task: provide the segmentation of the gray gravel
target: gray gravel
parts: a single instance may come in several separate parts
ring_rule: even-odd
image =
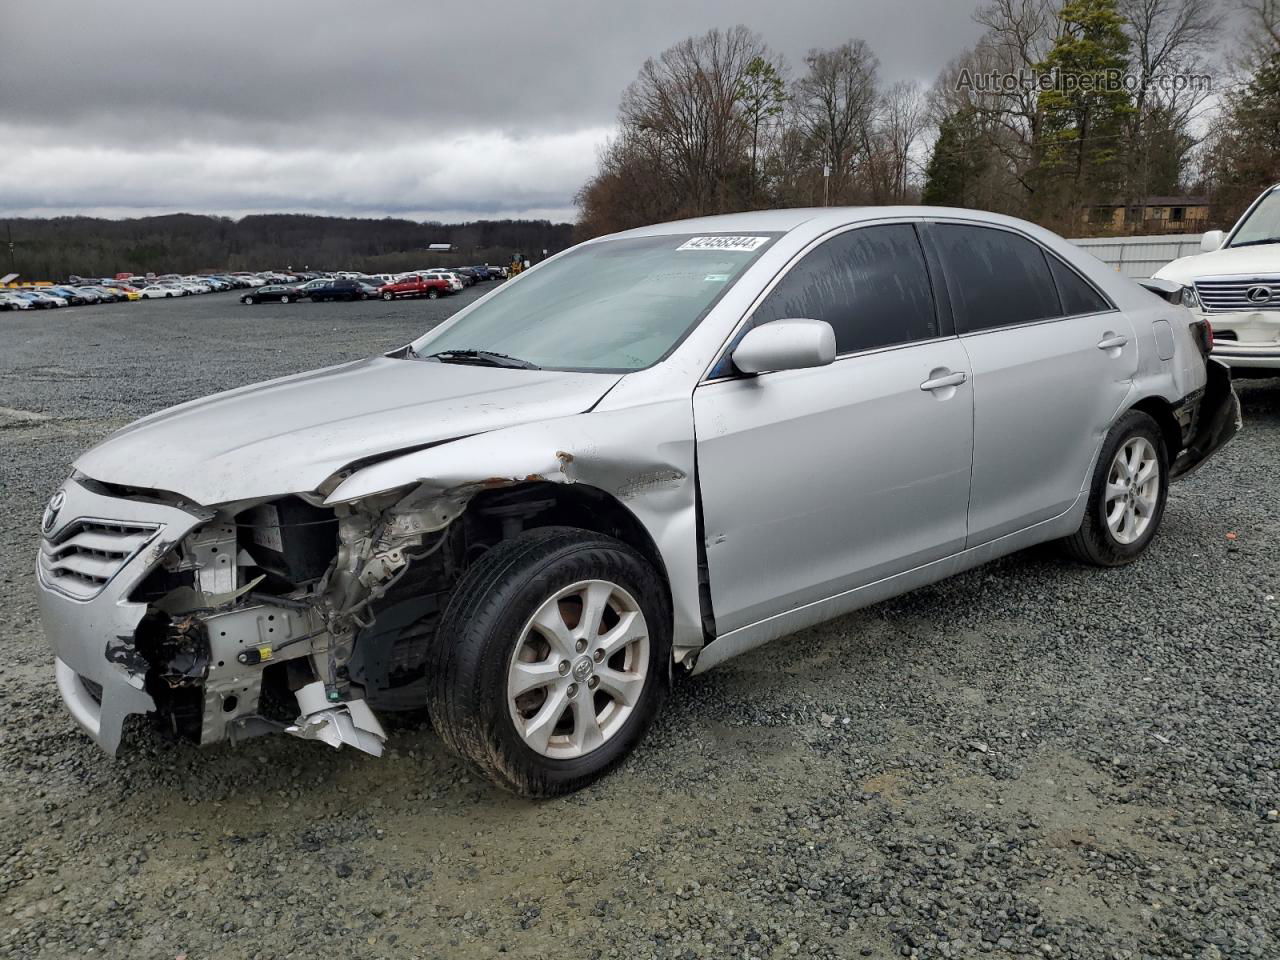
[[[168,744],[140,728],[118,761],[103,758],[61,710],[37,621],[31,582],[39,512],[77,451],[131,418],[211,391],[388,349],[455,309],[459,301],[242,307],[227,296],[0,316],[0,494],[0,626],[7,652],[0,688],[0,957],[491,957],[969,957],[1280,957],[1280,705],[1280,587],[1275,547],[1280,530],[1280,381],[1242,385],[1247,431],[1200,472],[1174,488],[1161,535],[1142,562],[1114,572],[1074,567],[1046,549],[1029,552],[778,642],[700,678],[685,679],[642,751],[602,784],[565,800],[528,804],[469,779],[422,722],[399,722],[383,760],[284,737],[204,750]]]

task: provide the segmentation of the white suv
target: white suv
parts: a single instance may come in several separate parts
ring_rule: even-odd
[[[1219,230],[1207,232],[1200,243],[1203,253],[1173,261],[1156,273],[1155,277],[1179,283],[1195,291],[1195,298],[1187,303],[1199,317],[1210,322],[1214,333],[1213,356],[1232,367],[1238,373],[1270,371],[1253,375],[1280,375],[1280,184],[1265,191],[1244,214],[1228,236]]]

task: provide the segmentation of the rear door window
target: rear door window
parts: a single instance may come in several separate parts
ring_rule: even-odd
[[[967,333],[1061,317],[1063,312],[1056,287],[1043,249],[1030,239],[1006,230],[966,224],[941,223],[930,228],[943,265],[959,333]]]

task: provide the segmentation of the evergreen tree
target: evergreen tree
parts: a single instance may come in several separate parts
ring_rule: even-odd
[[[1244,89],[1229,100],[1216,128],[1206,167],[1215,186],[1215,218],[1225,223],[1233,221],[1252,199],[1267,186],[1280,181],[1280,49],[1262,62]]]
[[[750,182],[750,198],[754,202],[758,177],[758,159],[761,128],[781,115],[787,98],[785,83],[777,66],[764,56],[756,56],[748,65],[739,89],[739,97],[746,123],[751,131]]]
[[[970,107],[964,107],[946,116],[939,125],[939,133],[925,171],[926,176],[922,199],[924,204],[967,207],[973,206],[976,186],[987,165],[983,132],[975,110]]]
[[[1045,220],[1073,223],[1081,205],[1110,199],[1119,190],[1123,177],[1123,137],[1126,119],[1132,110],[1131,96],[1122,83],[1128,60],[1130,42],[1115,0],[1070,0],[1059,10],[1060,34],[1039,68],[1055,78],[1054,85],[1040,94],[1039,105],[1044,117],[1037,204]]]

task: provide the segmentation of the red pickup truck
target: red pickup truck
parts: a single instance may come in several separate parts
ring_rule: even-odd
[[[380,297],[384,300],[392,300],[397,298],[420,297],[435,299],[450,292],[450,286],[447,280],[437,277],[431,277],[411,276],[386,285],[379,288]]]

